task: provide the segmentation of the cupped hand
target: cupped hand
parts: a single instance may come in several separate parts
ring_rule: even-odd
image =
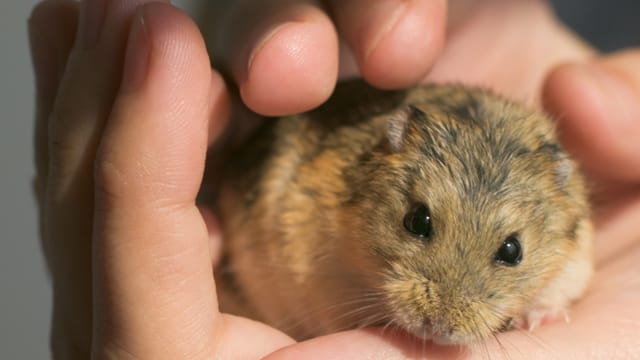
[[[640,283],[636,278],[640,256],[640,178],[638,161],[640,130],[638,55],[634,52],[600,58],[556,23],[544,5],[536,1],[451,2],[447,43],[441,53],[439,39],[444,32],[444,1],[386,1],[372,7],[369,2],[331,2],[322,7],[313,2],[274,2],[272,7],[255,13],[262,19],[236,31],[231,21],[217,33],[230,44],[217,44],[222,64],[238,83],[244,100],[255,110],[272,115],[302,110],[321,102],[332,89],[338,62],[334,23],[353,51],[354,63],[345,62],[346,73],[358,70],[374,85],[393,88],[420,80],[430,67],[429,80],[488,85],[515,97],[542,100],[558,116],[565,142],[592,176],[597,198],[597,274],[589,294],[573,309],[571,323],[552,323],[533,333],[509,332],[468,352],[413,341],[397,332],[361,330],[336,334],[297,344],[279,332],[256,322],[218,314],[210,258],[216,236],[209,214],[199,212],[195,205],[207,145],[214,140],[226,118],[226,91],[218,75],[211,72],[202,41],[192,22],[174,8],[155,2],[133,11],[146,1],[88,1],[96,11],[81,12],[77,41],[73,41],[78,10],[73,1],[47,0],[35,10],[30,25],[38,84],[37,147],[38,176],[35,183],[40,205],[43,242],[54,285],[53,348],[58,357],[86,357],[91,348],[95,357],[188,358],[258,358],[273,352],[272,358],[345,358],[460,357],[480,355],[519,357],[635,354],[640,317],[636,304],[640,299]],[[233,8],[241,20],[252,2]],[[88,23],[101,25],[93,36],[89,34]],[[608,73],[622,87],[609,87]],[[310,55],[325,44],[330,51]],[[578,61],[582,64],[556,66],[565,61]],[[320,72],[303,77],[318,64]]]
[[[102,359],[140,358],[145,359],[247,358],[258,358],[293,342],[286,335],[259,323],[219,313],[212,273],[210,240],[205,220],[195,203],[203,171],[206,149],[224,123],[227,97],[224,82],[211,70],[207,53],[199,31],[191,20],[176,9],[162,2],[134,1],[86,1],[80,10],[74,1],[50,0],[39,5],[31,16],[30,27],[38,82],[37,159],[38,174],[35,183],[39,201],[43,244],[53,281],[54,309],[52,324],[52,347],[55,358]],[[78,33],[73,40],[79,10]]]

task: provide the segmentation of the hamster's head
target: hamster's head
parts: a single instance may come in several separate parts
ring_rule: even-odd
[[[573,254],[580,248],[579,228],[589,216],[583,182],[574,164],[558,144],[552,122],[544,115],[480,90],[469,90],[455,87],[420,88],[409,93],[398,108],[379,116],[387,123],[386,138],[371,152],[363,155],[357,165],[345,171],[345,177],[353,189],[347,200],[348,225],[355,230],[349,251],[356,255],[359,271],[380,276],[368,277],[372,291],[381,293],[389,316],[385,320],[418,336],[442,343],[466,344],[478,341],[509,327],[512,321],[525,315],[548,285],[570,264]]]

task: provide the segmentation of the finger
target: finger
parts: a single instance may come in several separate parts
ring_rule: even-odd
[[[131,16],[136,6],[149,0],[86,0],[81,3],[81,13],[76,40],[52,115],[53,119],[50,134],[50,154],[52,162],[52,171],[56,171],[59,176],[52,176],[56,182],[55,186],[61,196],[73,190],[78,175],[84,175],[91,170],[89,165],[95,150],[97,139],[110,110],[120,77],[124,44]]]
[[[337,78],[338,64],[338,44],[336,32],[329,18],[320,8],[316,0],[288,0],[272,1],[250,0],[248,1],[228,2],[225,8],[211,9],[212,17],[208,22],[214,26],[212,39],[214,52],[219,58],[214,58],[232,77],[238,85],[243,101],[254,111],[267,115],[281,115],[304,111],[316,106],[328,98],[332,91]]]
[[[208,137],[209,96],[225,91],[220,80],[216,89],[211,88],[211,72],[207,55],[196,28],[186,17],[170,7],[153,4],[139,8],[133,20],[127,46],[122,85],[102,141],[96,162],[96,230],[94,238],[94,261],[95,327],[94,350],[102,354],[133,354],[139,358],[200,358],[211,350],[217,306],[210,262],[206,228],[194,202],[201,178]]]
[[[94,286],[95,312],[94,353],[108,357],[128,356],[157,359],[208,358],[221,349],[233,354],[226,341],[234,328],[219,314],[211,265],[206,224],[195,203],[204,167],[210,117],[219,119],[221,114],[210,108],[211,98],[224,97],[225,89],[222,79],[216,76],[213,81],[206,49],[197,28],[190,19],[171,6],[155,3],[141,7],[132,25],[127,51],[122,85],[100,146],[97,163],[96,224],[94,242]],[[264,352],[273,342],[267,341],[257,349]],[[244,347],[244,351],[254,355],[257,350]],[[264,333],[256,337],[270,339],[272,335]]]
[[[65,318],[69,313],[67,308],[61,304],[68,304],[68,299],[87,300],[87,291],[69,291],[68,281],[59,281],[59,275],[65,270],[66,258],[58,256],[59,248],[48,233],[51,229],[51,216],[47,215],[46,188],[49,172],[48,130],[49,120],[56,95],[75,37],[78,19],[78,5],[76,1],[48,0],[40,3],[33,9],[29,21],[29,34],[32,58],[36,81],[36,108],[34,141],[35,151],[36,177],[33,184],[39,207],[39,222],[43,249],[49,270],[53,276],[54,299],[53,304],[52,330],[50,339],[53,353],[56,357],[67,358],[87,356],[90,337],[87,331],[90,323],[88,307],[76,306],[75,316]],[[83,280],[83,276],[76,276],[76,280]]]
[[[45,185],[47,181],[48,167],[48,121],[59,84],[74,42],[78,18],[78,2],[71,0],[48,0],[40,3],[33,9],[29,19],[29,35],[31,54],[36,82],[36,103],[35,126],[35,161],[37,174],[34,180],[34,188],[41,211],[44,198]]]
[[[58,257],[56,253],[59,249],[48,235],[47,221],[45,196],[49,170],[48,165],[48,137],[49,119],[63,73],[75,39],[78,17],[78,3],[72,0],[49,0],[39,3],[33,10],[29,19],[29,33],[31,52],[36,81],[36,107],[34,137],[36,174],[33,182],[33,186],[38,205],[40,235],[48,269],[53,276],[54,293],[53,310],[50,339],[53,355],[57,358],[82,358],[87,356],[90,342],[88,312],[88,305],[83,308],[75,306],[75,316],[64,319],[69,313],[67,308],[61,304],[67,303],[66,299],[74,298],[80,300],[87,300],[87,291],[82,292],[80,296],[73,296],[79,291],[69,291],[55,279],[60,275],[60,264],[66,262]]]
[[[367,81],[380,88],[400,88],[416,83],[424,78],[442,48],[444,41],[446,17],[446,0],[415,0],[411,1],[389,0],[371,2],[367,0],[331,0],[329,2],[339,31],[351,47],[361,72]]]
[[[80,4],[78,25],[73,47],[69,56],[49,119],[48,148],[48,174],[44,214],[45,241],[53,279],[53,295],[52,344],[55,356],[88,358],[91,343],[92,309],[91,247],[93,196],[93,162],[98,139],[101,133],[104,122],[111,108],[115,91],[118,87],[124,38],[135,4],[144,1],[122,0],[85,0]]]
[[[364,329],[344,332],[324,336],[299,343],[280,350],[263,359],[266,360],[283,360],[306,359],[312,360],[329,359],[369,359],[373,360],[396,359],[448,359],[457,358],[462,350],[458,347],[437,345],[429,341],[423,341],[413,338],[402,331],[394,330]]]
[[[601,58],[585,64],[569,64],[558,67],[548,76],[544,89],[545,106],[560,117],[559,126],[563,140],[588,171],[602,178],[623,182],[640,183],[640,104],[640,50],[628,50]]]

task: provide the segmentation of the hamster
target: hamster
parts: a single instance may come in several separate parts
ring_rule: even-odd
[[[472,344],[514,326],[532,326],[562,311],[583,294],[592,274],[592,230],[586,186],[577,166],[560,145],[550,117],[484,90],[455,85],[425,85],[399,91],[381,91],[358,80],[339,84],[330,100],[315,110],[300,115],[266,120],[250,140],[227,158],[216,203],[224,240],[224,254],[220,265],[214,270],[222,311],[253,318],[279,328],[298,340],[347,329],[371,326],[391,326],[441,344]]]

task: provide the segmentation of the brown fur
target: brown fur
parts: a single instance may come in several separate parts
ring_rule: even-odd
[[[266,121],[263,128],[228,162],[218,203],[225,241],[225,263],[216,270],[222,310],[249,316],[281,328],[298,339],[354,327],[391,324],[442,343],[468,343],[482,339],[500,330],[512,320],[525,321],[535,311],[560,311],[583,292],[591,273],[591,236],[588,207],[583,181],[576,167],[558,143],[552,121],[544,115],[485,91],[454,85],[421,86],[405,91],[378,91],[357,80],[340,84],[333,97],[322,107],[302,115]],[[414,202],[428,203],[433,221],[433,234],[427,241],[415,237],[403,227],[403,217]],[[494,255],[508,235],[519,233],[525,257],[517,267],[495,265]]]

